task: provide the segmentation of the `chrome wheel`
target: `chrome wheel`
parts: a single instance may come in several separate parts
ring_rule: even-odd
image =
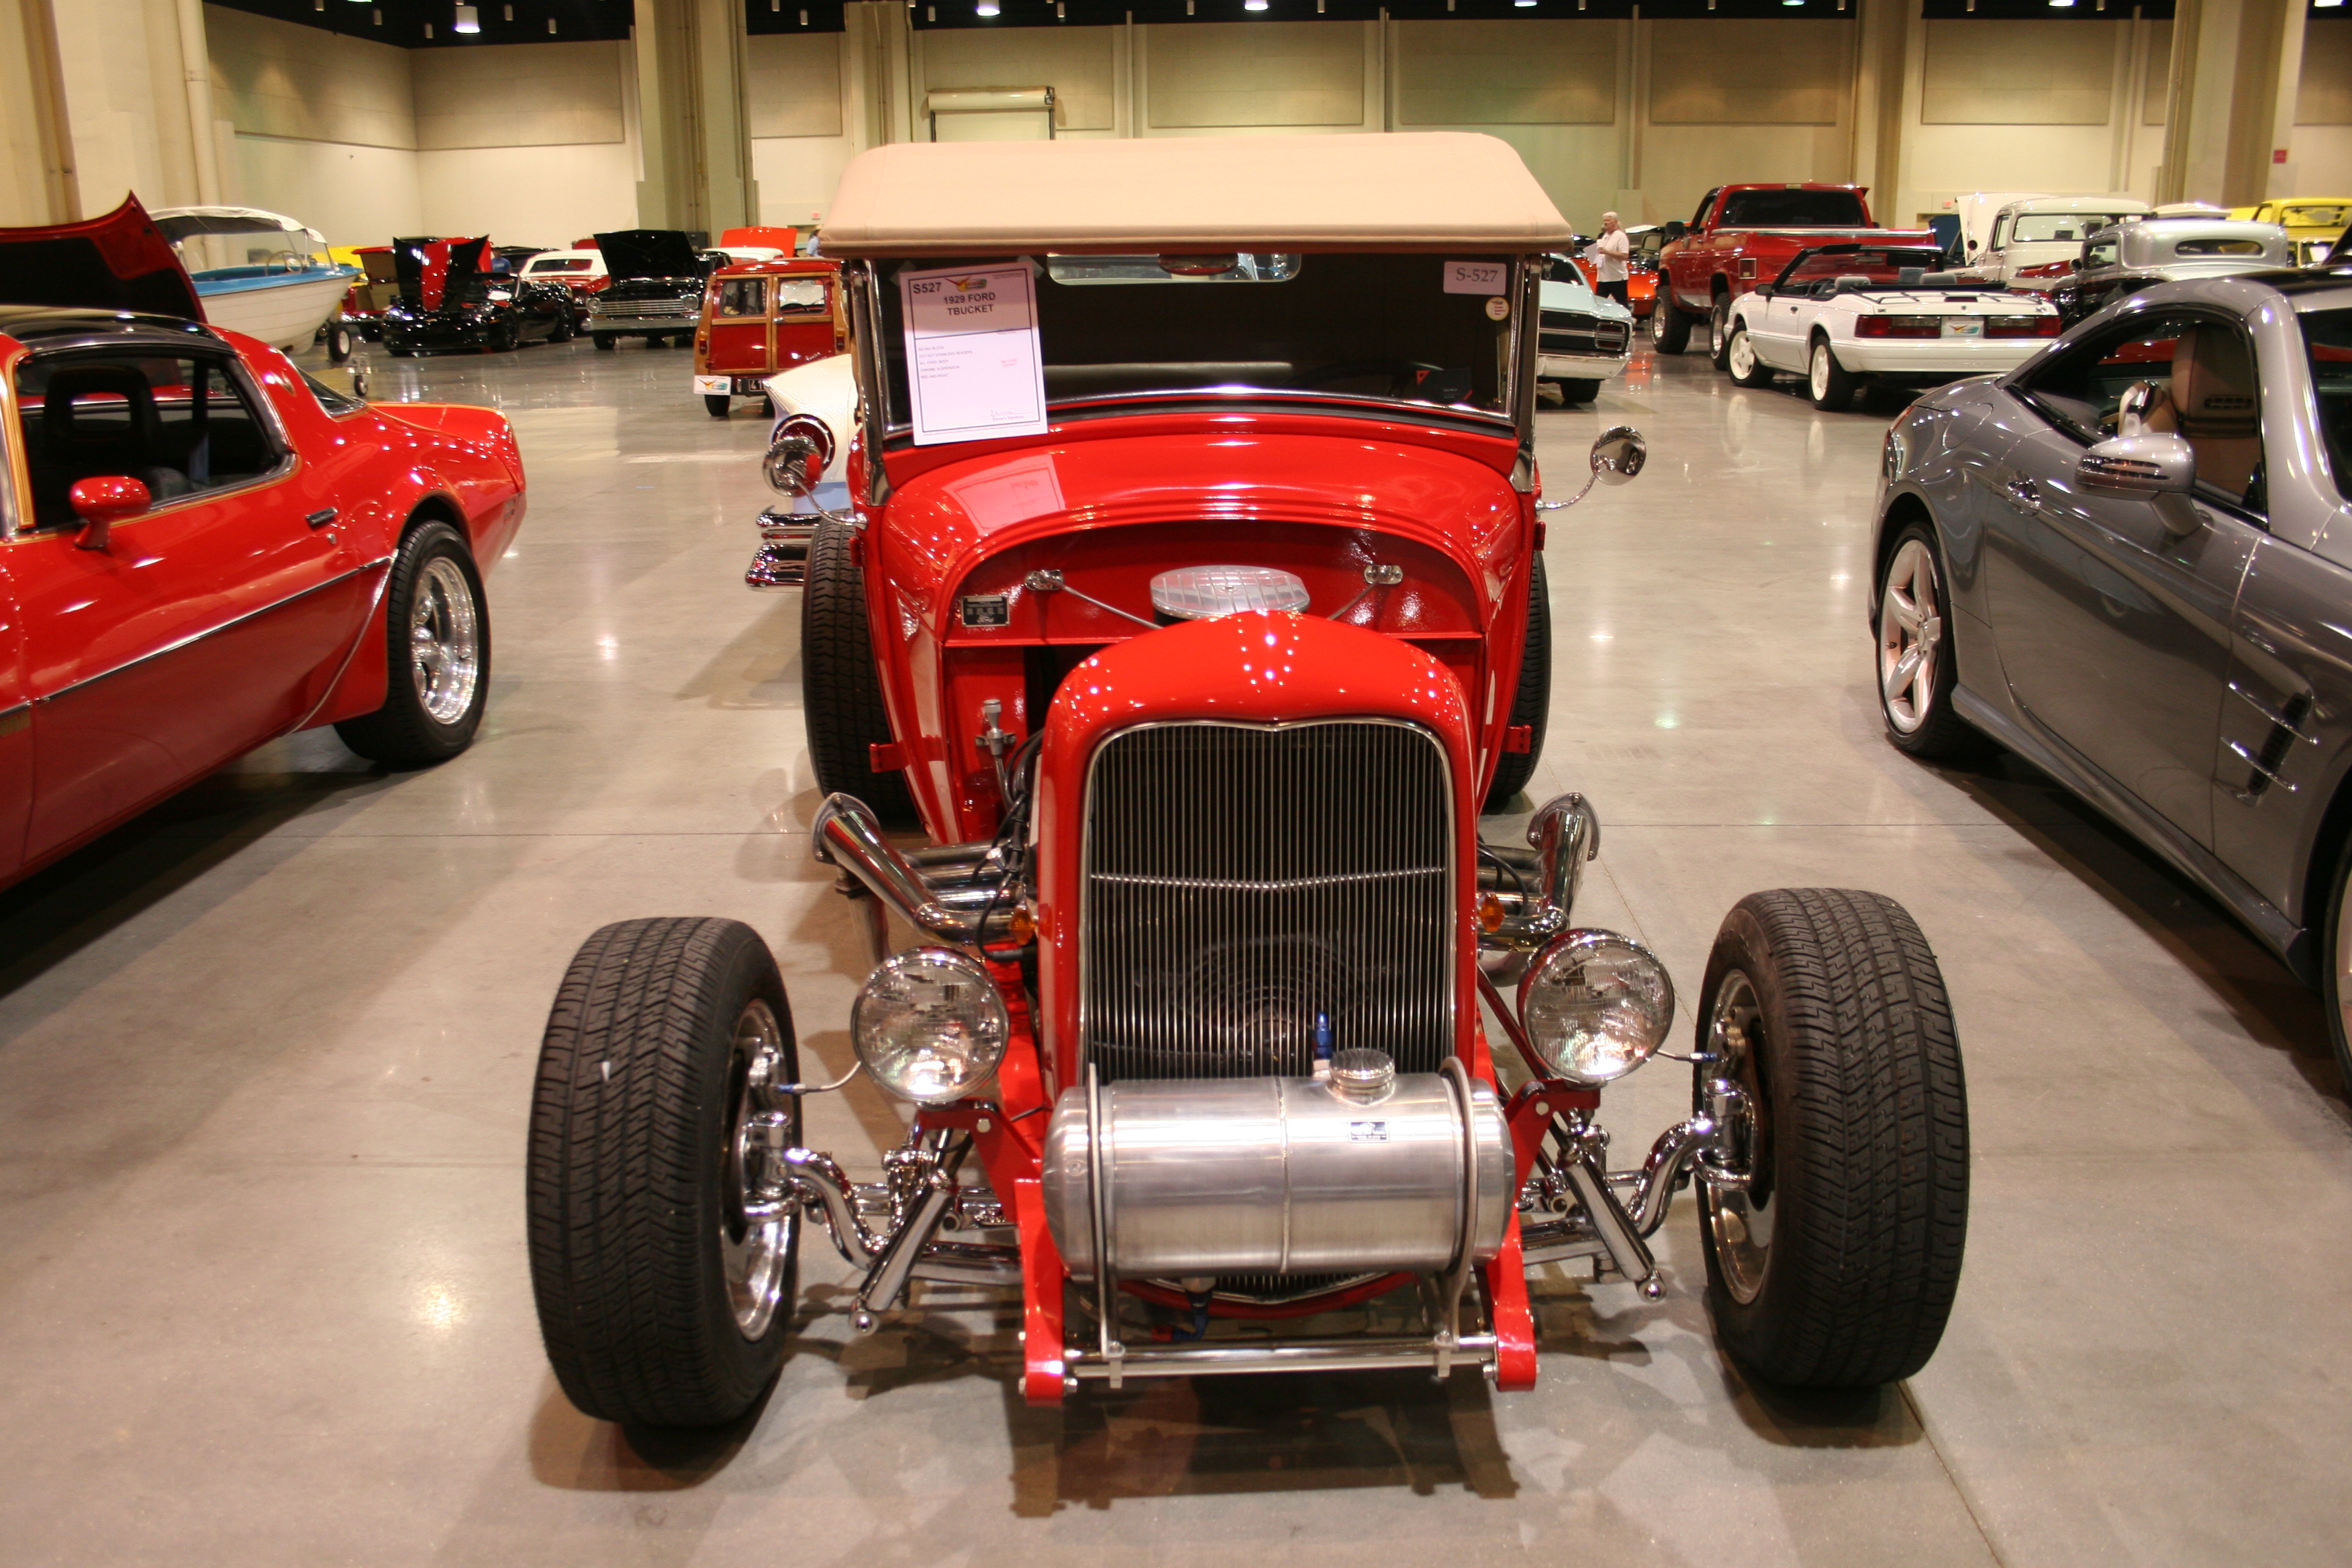
[[[1926,540],[1915,537],[1903,542],[1889,564],[1879,598],[1879,673],[1884,710],[1890,724],[1901,734],[1913,734],[1930,720],[1938,668],[1943,622],[1934,554]],[[1816,349],[1816,377],[1827,349]]]
[[[1743,331],[1733,334],[1727,348],[1728,367],[1735,379],[1744,382],[1753,377],[1757,370],[1757,361],[1750,335]]]
[[[473,704],[480,671],[480,637],[478,608],[471,586],[460,566],[445,555],[429,560],[420,574],[411,598],[409,635],[418,701],[435,723],[452,724],[462,719]]]
[[[1744,1188],[1717,1187],[1699,1183],[1701,1219],[1726,1288],[1742,1305],[1753,1301],[1762,1288],[1769,1259],[1775,1215],[1769,1129],[1769,1105],[1757,1065],[1760,1050],[1760,1010],[1753,984],[1743,970],[1727,970],[1716,992],[1709,1016],[1707,1050],[1716,1058],[1712,1073],[1737,1085],[1745,1097],[1747,1126],[1728,1130],[1728,1142],[1746,1150],[1748,1183]]]
[[[1728,311],[1725,303],[1718,302],[1709,316],[1709,350],[1711,357],[1720,361],[1725,354]]]
[[[765,1002],[754,998],[739,1016],[732,1037],[730,1064],[730,1113],[723,1131],[723,1206],[719,1242],[728,1300],[739,1331],[749,1341],[765,1335],[782,1301],[784,1281],[789,1276],[799,1225],[798,1212],[751,1219],[746,1207],[762,1201],[754,1190],[768,1163],[752,1141],[764,1138],[762,1121],[782,1116],[788,1126],[787,1145],[799,1143],[798,1103],[795,1096],[777,1093],[789,1073],[779,1022]]]

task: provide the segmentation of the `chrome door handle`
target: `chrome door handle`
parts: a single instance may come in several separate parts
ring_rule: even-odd
[[[2041,493],[2032,479],[2021,477],[2010,480],[2005,488],[2012,501],[2021,508],[2029,510],[2037,510],[2042,504]]]

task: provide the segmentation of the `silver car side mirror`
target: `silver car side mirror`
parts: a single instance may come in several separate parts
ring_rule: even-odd
[[[1538,511],[1563,510],[1583,500],[1597,481],[1613,486],[1628,483],[1640,473],[1646,461],[1646,441],[1637,429],[1622,426],[1608,428],[1595,440],[1590,454],[1591,476],[1576,495],[1565,500],[1553,501],[1538,500],[1535,505]]]
[[[2147,497],[2190,492],[2195,481],[2195,451],[2188,441],[2176,434],[2120,435],[2092,446],[2078,461],[2076,477],[2085,489],[2103,493]]]

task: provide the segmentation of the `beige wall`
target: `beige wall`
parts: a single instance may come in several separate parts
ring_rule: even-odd
[[[207,189],[207,172],[218,168],[212,136],[199,137],[190,121],[187,82],[184,79],[178,8],[173,0],[72,0],[52,5],[63,85],[82,209],[91,215],[110,210],[134,191],[149,208],[202,203],[220,193]]]
[[[0,0],[0,226],[32,226],[65,221],[79,216],[70,143],[61,111],[62,85],[47,0]]]
[[[562,245],[594,230],[635,226],[637,154],[631,131],[632,69],[627,44],[586,42],[411,51],[208,5],[205,7],[216,111],[231,134],[224,177],[230,200],[298,216],[338,244],[378,244],[399,233],[487,234],[502,242]]]
[[[1904,134],[1904,178],[1882,216],[1911,221],[1970,191],[2038,191],[2054,194],[2121,193],[2148,199],[2162,154],[2169,25],[2131,21],[2126,15],[2113,21],[1927,21],[1913,27],[1905,98],[1912,111]]]
[[[2292,145],[2301,190],[2313,195],[2352,195],[2352,20],[2312,20],[2306,24]]]

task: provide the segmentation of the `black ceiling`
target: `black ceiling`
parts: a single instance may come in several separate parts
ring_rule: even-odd
[[[1617,19],[1633,16],[1637,0],[1266,0],[1262,10],[1248,10],[1248,0],[993,0],[998,15],[979,16],[980,0],[915,0],[908,17],[916,29],[1267,20],[1371,20],[1384,14],[1398,18]],[[408,48],[627,38],[635,17],[633,0],[478,0],[478,33],[454,33],[455,0],[209,0],[233,9]],[[2136,13],[2148,19],[2169,19],[2174,0],[2075,0],[2072,5],[2053,5],[2049,0],[1919,0],[1922,16],[1940,19],[2123,20]],[[1853,0],[1640,0],[1639,14],[1648,19],[1757,18],[1853,20]],[[844,0],[743,0],[748,33],[840,32],[844,26]],[[2323,6],[2307,0],[2316,18],[2345,17],[2352,6]]]

